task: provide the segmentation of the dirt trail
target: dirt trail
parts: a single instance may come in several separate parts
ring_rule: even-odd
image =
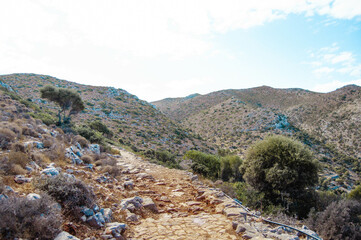
[[[159,213],[146,216],[132,225],[128,234],[128,239],[227,239],[240,239],[232,228],[231,220],[221,214],[216,212],[216,205],[208,203],[199,197],[204,191],[200,188],[191,183],[190,174],[185,171],[167,168],[147,162],[127,151],[121,150],[121,157],[119,160],[119,165],[129,170],[127,176],[134,181],[134,188],[135,194],[141,197],[151,197],[158,207]]]

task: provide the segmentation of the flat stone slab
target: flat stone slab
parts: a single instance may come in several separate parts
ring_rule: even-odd
[[[230,207],[232,208],[225,208],[223,209],[223,213],[228,217],[239,216],[237,215],[243,214],[247,214],[247,212],[242,208]]]

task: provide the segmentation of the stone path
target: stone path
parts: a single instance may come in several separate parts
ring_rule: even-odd
[[[144,161],[128,151],[121,151],[122,158],[119,161],[119,165],[126,167],[137,176],[141,176],[142,172],[150,175],[154,179],[149,179],[145,178],[138,182],[135,179],[135,185],[140,193],[149,192],[154,194],[152,196],[158,206],[160,214],[156,214],[151,217],[141,219],[138,223],[132,226],[127,239],[190,239],[207,240],[211,239],[218,240],[226,239],[224,240],[241,239],[232,228],[232,221],[224,215],[216,212],[214,205],[210,205],[202,201],[197,201],[197,190],[191,182],[189,174],[187,172],[175,169],[170,169]],[[139,186],[139,183],[145,184],[145,186]]]
[[[162,214],[159,219],[148,218],[143,220],[140,225],[137,225],[134,229],[135,232],[134,239],[171,239],[178,240],[189,239],[208,240],[215,239],[213,240],[224,239],[237,239],[231,226],[231,221],[221,214],[216,214],[212,215],[205,213],[201,213],[201,214],[184,217],[178,217],[174,218],[168,214]]]

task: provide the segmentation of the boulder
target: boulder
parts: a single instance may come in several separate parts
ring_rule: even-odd
[[[150,197],[145,197],[144,199],[143,197],[143,202],[142,204],[145,209],[148,209],[152,211],[153,212],[157,213],[158,211],[157,207],[156,205]]]
[[[100,154],[100,146],[97,144],[91,144],[89,147],[90,150],[96,154]]]
[[[121,234],[122,233],[124,232],[127,226],[125,225],[127,224],[117,222],[113,222],[111,223],[106,223],[106,228],[104,232],[104,234],[110,234],[114,231],[115,231]]]
[[[29,200],[36,200],[41,198],[42,197],[38,194],[34,193],[29,193],[26,198]]]
[[[88,208],[85,208],[81,210],[82,214],[83,212],[85,216],[88,217],[93,216],[94,215],[94,211],[92,209]]]
[[[44,147],[44,144],[41,142],[34,142],[34,143],[36,147],[36,148],[41,149],[45,148]]]
[[[32,178],[26,178],[25,176],[21,175],[17,175],[14,177],[14,181],[19,184],[26,183],[28,183],[32,181]]]
[[[105,220],[105,222],[109,223],[112,219],[112,210],[109,208],[104,208],[106,209],[102,209],[101,211]]]
[[[143,173],[140,173],[136,174],[136,177],[141,180],[144,179],[154,179],[153,176],[149,175],[151,174]]]
[[[136,222],[139,220],[138,215],[135,215],[137,214],[131,212],[127,210],[126,211],[127,214],[126,219],[127,221]]]
[[[41,173],[46,175],[49,176],[54,176],[59,175],[59,171],[54,167],[49,167],[45,168],[45,169],[41,171]]]
[[[240,234],[246,231],[247,230],[243,225],[239,224],[236,229],[236,233],[239,234]]]
[[[225,208],[223,209],[223,213],[228,217],[238,216],[239,215],[243,214],[247,214],[247,213],[244,209],[235,207],[231,207],[229,208]]]
[[[141,208],[143,201],[143,199],[141,197],[137,196],[134,197],[121,200],[120,206],[122,210],[128,209],[128,206],[131,205],[132,205],[137,209]]]
[[[63,231],[61,232],[56,236],[54,240],[80,240],[80,239],[68,233],[68,232]]]
[[[134,184],[133,181],[129,180],[131,181],[125,181],[124,184],[124,188],[130,190],[132,190],[134,188]]]
[[[8,196],[4,194],[0,194],[0,201],[4,199],[7,199],[8,197]]]
[[[90,226],[96,228],[100,228],[104,226],[105,221],[101,213],[98,213],[88,218],[86,221]]]
[[[75,164],[80,164],[84,162],[79,158],[79,156],[74,153],[73,149],[75,149],[75,147],[69,147],[71,148],[66,148],[66,151],[65,156],[71,159],[72,163]],[[77,151],[79,150],[74,150]]]

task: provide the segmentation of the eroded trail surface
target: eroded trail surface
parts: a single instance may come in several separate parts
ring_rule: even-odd
[[[158,212],[144,216],[130,226],[130,230],[128,234],[128,239],[240,239],[232,228],[232,221],[215,208],[221,203],[215,197],[211,198],[205,194],[206,190],[192,182],[192,175],[184,171],[174,169],[170,169],[144,161],[133,154],[126,151],[121,151],[121,157],[119,160],[119,165],[128,170],[127,177],[133,181],[134,185],[134,194],[142,198],[150,197],[153,200],[157,208]]]

